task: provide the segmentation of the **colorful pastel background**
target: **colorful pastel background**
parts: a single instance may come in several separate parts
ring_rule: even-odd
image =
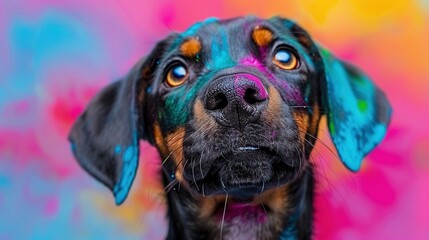
[[[99,1],[91,0],[0,0],[0,240],[13,239],[163,239],[166,229],[164,200],[157,175],[159,161],[153,147],[143,143],[138,175],[128,200],[121,207],[116,207],[111,193],[82,170],[73,159],[66,138],[72,123],[95,93],[112,81],[124,75],[131,66],[151,49],[156,42],[172,31],[182,31],[194,22],[212,16],[222,18],[251,14],[263,17],[280,15],[294,19],[308,30],[312,36],[338,56],[357,65],[369,74],[387,94],[394,108],[393,119],[385,141],[368,156],[360,172],[356,174],[349,173],[327,147],[319,144],[311,157],[317,166],[318,181],[315,222],[315,239],[429,239],[429,118],[429,12],[429,0],[340,0],[260,1],[242,0],[194,1],[158,0],[132,1],[110,0]],[[319,133],[325,143],[333,150],[329,137],[324,130]]]

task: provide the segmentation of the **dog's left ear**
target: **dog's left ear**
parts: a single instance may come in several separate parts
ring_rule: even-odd
[[[138,98],[138,87],[141,74],[141,69],[142,63],[138,62],[130,72],[127,77],[108,86],[99,93],[91,102],[84,112],[77,120],[73,126],[69,135],[69,139],[75,157],[83,168],[95,178],[113,191],[117,205],[121,204],[126,198],[135,176],[137,170],[139,155],[139,130],[137,125],[138,121],[138,109],[140,109]]]
[[[327,111],[328,125],[330,134],[342,162],[352,171],[358,171],[365,156],[382,141],[386,133],[392,112],[391,107],[385,95],[370,79],[357,69],[349,64],[339,60],[323,48],[319,47],[319,52],[322,58],[324,67],[326,83],[321,85],[326,89],[322,89],[323,106]]]
[[[322,97],[322,107],[327,115],[330,134],[341,160],[347,168],[353,171],[358,171],[365,156],[382,141],[386,133],[392,112],[390,105],[385,95],[367,76],[351,65],[336,58],[326,50],[314,43],[308,33],[302,28],[292,21],[279,17],[275,17],[271,20],[275,23],[287,28],[300,44],[309,51],[315,61],[316,68],[321,77],[320,82]]]

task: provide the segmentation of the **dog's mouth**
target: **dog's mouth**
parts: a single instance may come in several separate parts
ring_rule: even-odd
[[[187,180],[192,191],[204,196],[229,194],[236,202],[247,202],[257,195],[261,194],[266,190],[280,186],[292,178],[298,165],[288,164],[284,159],[286,158],[283,153],[276,151],[269,147],[263,146],[245,145],[240,146],[214,157],[209,161],[195,161],[185,170],[184,175]]]

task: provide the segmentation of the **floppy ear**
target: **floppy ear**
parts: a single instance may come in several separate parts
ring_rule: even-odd
[[[85,111],[77,120],[71,130],[69,137],[74,155],[82,167],[94,177],[112,190],[116,201],[117,205],[121,204],[127,196],[135,176],[137,170],[139,155],[139,128],[137,124],[142,124],[143,119],[139,118],[140,101],[138,101],[138,93],[142,61],[136,64],[127,77],[108,86],[94,98]]]
[[[382,141],[386,133],[392,112],[391,107],[384,93],[366,76],[354,67],[337,59],[326,50],[319,47],[324,66],[326,83],[322,92],[323,102],[323,107],[328,110],[327,113],[329,129],[330,134],[341,160],[347,168],[353,171],[359,170],[362,161],[365,156]]]
[[[366,76],[354,67],[337,59],[324,49],[316,45],[306,31],[292,21],[279,17],[274,17],[272,20],[274,23],[287,28],[300,44],[305,48],[315,61],[317,71],[321,72],[323,78],[321,84],[322,100],[322,104],[326,114],[327,114],[330,134],[341,160],[347,168],[353,171],[359,170],[363,159],[385,136],[392,112],[389,102],[383,92],[377,88],[373,82]]]

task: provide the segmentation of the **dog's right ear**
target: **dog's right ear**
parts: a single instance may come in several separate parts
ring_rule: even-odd
[[[139,121],[137,111],[139,103],[137,101],[137,91],[136,87],[139,79],[139,64],[137,64],[127,77],[110,85],[104,89],[93,99],[84,112],[77,120],[73,126],[69,136],[69,140],[75,157],[83,168],[94,177],[112,190],[115,196],[116,204],[121,204],[125,199],[128,193],[137,170],[139,154],[139,135],[137,124]]]
[[[110,85],[104,89],[93,99],[84,112],[75,122],[69,135],[69,139],[75,157],[83,168],[90,174],[109,188],[111,189],[115,197],[116,204],[119,205],[126,199],[137,171],[139,156],[139,138],[146,138],[144,127],[142,110],[146,92],[145,91],[150,80],[148,76],[159,53],[165,45],[165,41],[159,43],[148,57],[140,61],[136,64],[125,78]]]

